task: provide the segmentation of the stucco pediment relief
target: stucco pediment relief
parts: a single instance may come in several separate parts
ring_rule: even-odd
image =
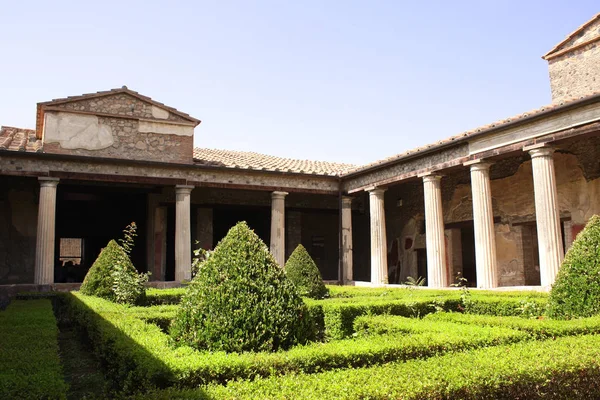
[[[107,148],[114,144],[114,140],[110,127],[100,123],[97,116],[91,115],[84,115],[58,112],[58,113],[48,112],[45,114],[44,135],[44,143],[59,143],[63,149],[74,149],[99,150]]]

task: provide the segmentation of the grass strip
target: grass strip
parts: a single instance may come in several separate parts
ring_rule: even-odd
[[[68,387],[63,378],[58,350],[58,329],[50,300],[15,300],[5,310],[0,312],[0,399],[65,399]]]

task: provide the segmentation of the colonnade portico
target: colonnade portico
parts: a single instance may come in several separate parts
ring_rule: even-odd
[[[553,159],[554,150],[545,144],[522,149],[530,154],[532,161],[536,220],[538,236],[541,285],[547,287],[553,283],[563,258],[563,252],[556,183]],[[462,164],[470,169],[471,183],[473,230],[475,237],[475,263],[477,279],[477,287],[486,289],[498,287],[500,278],[498,267],[490,175],[491,162],[477,159]],[[423,186],[425,226],[424,238],[421,245],[427,258],[427,285],[434,288],[447,287],[452,281],[449,271],[449,255],[446,242],[442,203],[442,169],[421,175]],[[38,284],[54,284],[56,210],[58,178],[39,177],[40,190],[38,212],[34,282]],[[371,284],[375,286],[388,284],[388,244],[384,198],[387,189],[380,187],[370,187],[368,191],[369,215],[365,217],[369,223]],[[190,199],[194,186],[178,185],[174,187],[175,193],[174,265],[175,281],[191,280],[192,243]],[[275,191],[271,193],[270,250],[280,266],[285,264],[286,237],[285,204],[287,192]],[[343,282],[353,282],[353,264],[352,217],[352,197],[343,196],[340,200],[340,262],[342,266],[342,275],[337,277]],[[393,266],[398,261],[391,260]]]
[[[554,149],[544,144],[523,148],[531,155],[535,197],[536,220],[539,243],[539,252],[541,285],[545,287],[553,285],[564,256],[562,241],[557,190],[553,157]]]
[[[57,186],[59,182],[59,178],[39,177],[40,191],[38,213],[36,244],[36,250],[34,280],[34,284],[50,284],[54,283],[54,266],[55,244],[56,203]]]
[[[371,283],[376,286],[382,285],[388,283],[387,245],[385,218],[384,198],[385,188],[373,188],[369,190],[370,218],[371,257]]]
[[[442,209],[441,175],[433,174],[427,174],[422,176],[424,187],[426,233],[427,269],[427,281],[429,287],[439,288],[448,286],[447,267],[444,230],[444,225]]]
[[[524,148],[531,155],[534,186],[535,210],[541,282],[541,287],[549,287],[555,280],[564,256],[562,241],[556,182],[553,159],[554,149],[543,144]],[[486,159],[474,159],[461,164],[469,168],[472,205],[472,231],[474,235],[474,271],[476,275],[476,287],[484,289],[492,289],[500,286],[499,257],[496,246],[496,228],[494,222],[490,168],[494,163]],[[448,287],[454,278],[449,275],[449,251],[457,251],[447,249],[441,186],[444,170],[439,170],[419,175],[423,183],[425,236],[425,247],[427,262],[427,286],[435,288]],[[388,240],[386,236],[386,220],[384,202],[384,189],[380,187],[364,189],[369,193],[371,260],[371,285],[376,286],[388,283]],[[350,213],[342,213],[342,237],[348,237],[346,230],[351,229]],[[343,264],[347,281],[349,263],[343,259]],[[344,247],[342,255],[350,254]]]

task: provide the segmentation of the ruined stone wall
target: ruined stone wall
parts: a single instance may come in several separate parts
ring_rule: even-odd
[[[139,131],[139,121],[130,119],[88,116],[71,117],[71,123],[96,119],[101,130],[93,135],[105,135],[106,139],[100,139],[96,136],[84,134],[63,139],[58,138],[46,140],[44,144],[44,153],[67,154],[92,157],[121,158],[136,160],[149,160],[178,163],[192,163],[193,137]],[[47,117],[54,115],[48,112]]]
[[[186,120],[180,116],[130,95],[125,93],[80,100],[56,105],[55,107],[67,110],[90,112],[91,113],[116,114],[139,118],[152,119],[160,119],[178,122],[185,122]]]
[[[552,93],[552,102],[557,103],[582,96],[591,94],[596,91],[600,90],[600,73],[598,66],[600,63],[600,41],[596,41],[587,45],[580,47],[554,58],[549,59],[549,71]],[[595,38],[600,37],[600,21],[598,21],[588,27],[581,33],[575,37],[568,43],[563,46],[564,49],[579,45]]]
[[[404,283],[408,276],[417,277],[417,255],[416,250],[422,244],[423,240],[418,240],[423,233],[424,209],[423,185],[420,179],[400,185],[390,187],[385,194],[386,231],[388,246],[388,271],[390,283]]]
[[[0,284],[32,283],[34,278],[37,220],[39,193],[39,187],[37,179],[26,179],[0,176]]]
[[[194,123],[189,121],[174,113],[129,95],[121,93],[107,96],[64,103],[45,107],[44,128],[44,152],[85,156],[147,160],[178,163],[191,163],[193,156],[193,141]]]

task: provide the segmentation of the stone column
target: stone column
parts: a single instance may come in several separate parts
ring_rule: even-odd
[[[369,189],[370,215],[371,254],[371,284],[378,286],[388,283],[387,252],[386,226],[385,222],[384,193],[386,189],[379,188]]]
[[[280,266],[283,267],[285,263],[285,196],[289,193],[276,191],[271,194],[272,199],[271,216],[271,227],[270,250],[275,259]]]
[[[56,198],[57,186],[59,182],[59,178],[39,177],[40,188],[37,229],[36,238],[36,252],[34,278],[34,284],[54,284],[55,245]]]
[[[444,227],[442,208],[441,179],[441,175],[427,175],[422,176],[424,184],[425,215],[426,231],[427,271],[427,285],[430,287],[438,288],[448,286],[447,275],[447,267],[445,246]]]
[[[352,201],[352,197],[342,197],[342,255],[343,282],[346,283],[353,281],[353,262],[352,239],[352,216],[351,214],[352,210],[351,205]]]
[[[175,281],[191,280],[191,259],[192,255],[191,244],[191,226],[190,195],[195,186],[181,185],[175,186],[176,196],[175,247]]]
[[[497,262],[491,191],[489,170],[492,163],[478,161],[466,163],[464,165],[470,165],[473,209],[473,216],[475,244],[477,287],[487,289],[498,287],[497,272]]]
[[[538,145],[540,147],[532,146],[524,149],[531,155],[532,163],[535,199],[536,218],[538,238],[540,268],[541,286],[547,287],[553,284],[563,259],[563,253],[558,200],[554,165],[553,158],[554,149],[549,147],[542,147]]]

